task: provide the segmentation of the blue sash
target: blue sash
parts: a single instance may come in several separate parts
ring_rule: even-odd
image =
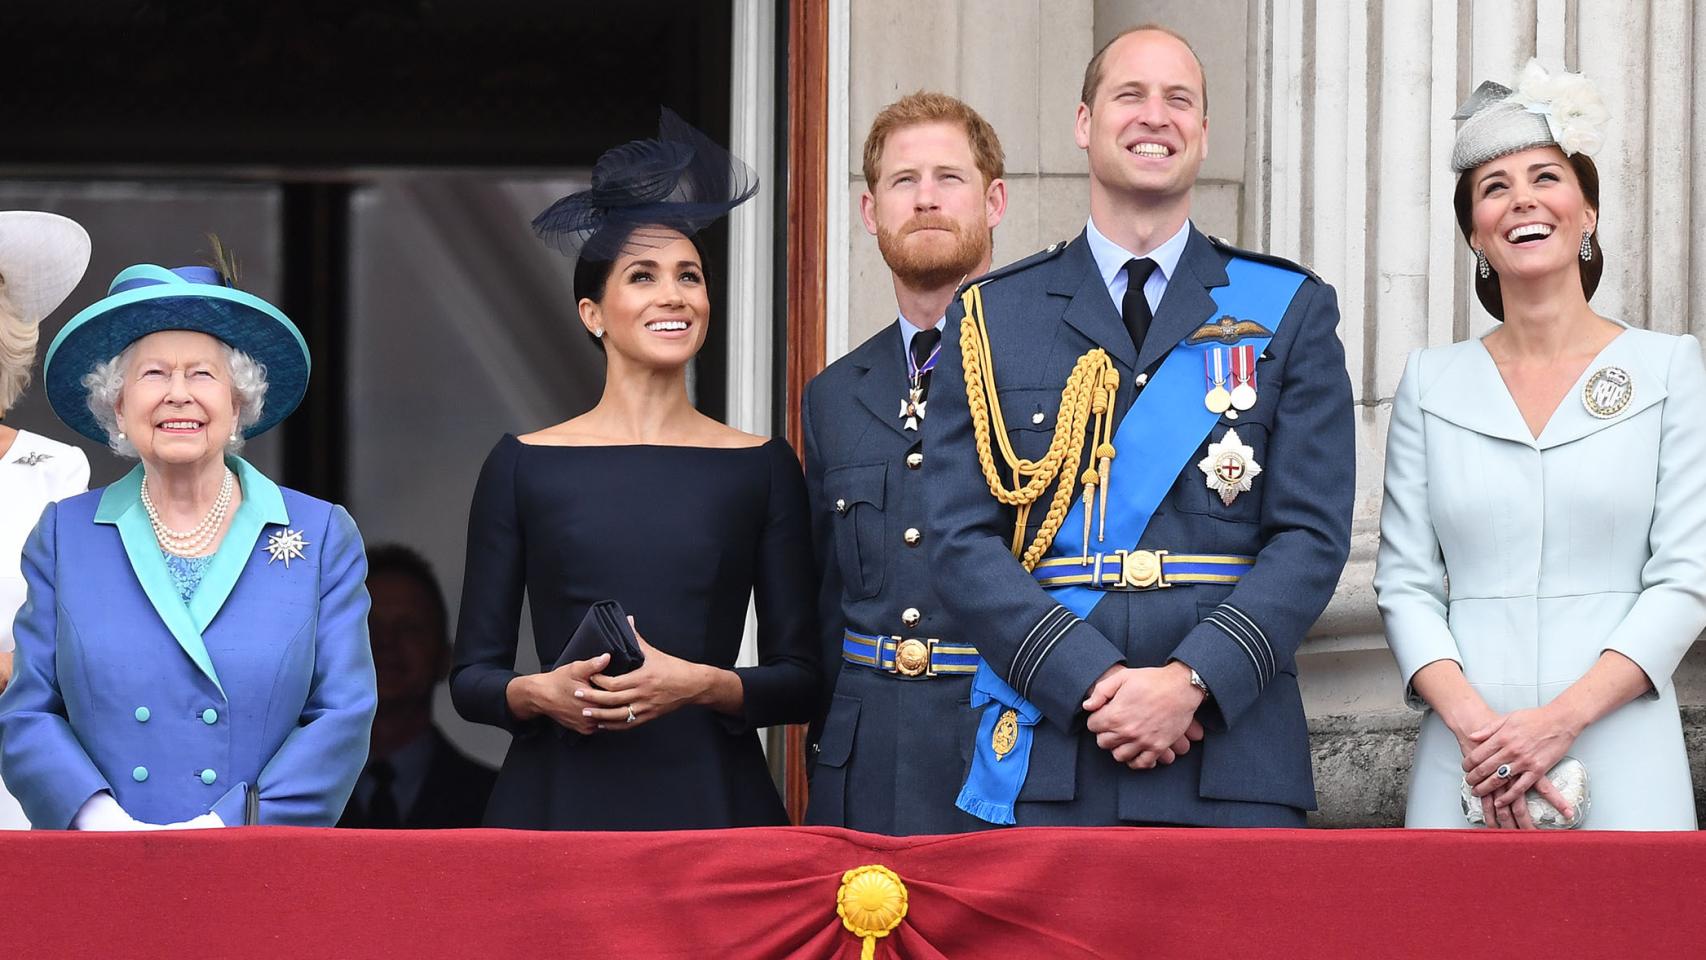
[[[1113,440],[1119,455],[1107,484],[1106,542],[1135,549],[1154,512],[1220,417],[1205,406],[1204,352],[1226,345],[1216,339],[1192,345],[1187,339],[1173,349],[1121,419]],[[991,740],[999,714],[1012,708],[1021,719],[1041,713],[998,677],[986,661],[980,661],[972,687],[987,692],[988,706],[979,728],[971,767],[956,806],[991,823],[1013,824],[1012,813],[1027,772],[1032,726],[1021,722],[1018,744],[998,758]],[[1305,276],[1264,262],[1234,257],[1226,263],[1229,284],[1209,291],[1219,315],[1252,320],[1267,328],[1269,336],[1238,339],[1238,346],[1253,345],[1258,355],[1269,343]],[[1048,557],[1075,557],[1084,555],[1083,524],[1084,499],[1080,496],[1066,517],[1051,546]],[[1086,619],[1106,592],[1077,585],[1047,587],[1059,604],[1081,619]]]

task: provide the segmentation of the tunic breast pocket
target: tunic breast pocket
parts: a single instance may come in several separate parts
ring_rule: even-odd
[[[1015,388],[999,390],[999,400],[1010,444],[1019,458],[1035,461],[1043,458],[1053,441],[1061,395],[1060,389]],[[998,453],[995,458],[996,464],[1005,464]]]
[[[835,548],[846,594],[853,599],[867,599],[880,591],[883,581],[882,549],[885,542],[885,492],[887,463],[845,465],[826,472],[824,483],[825,496],[835,515],[833,524]]]
[[[1265,423],[1242,417],[1237,423],[1221,422],[1212,429],[1207,440],[1184,467],[1170,494],[1170,503],[1182,513],[1211,516],[1229,522],[1260,523],[1270,429]]]

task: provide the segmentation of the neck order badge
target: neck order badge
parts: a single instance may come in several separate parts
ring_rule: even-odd
[[[1101,530],[1093,544],[1082,516],[1088,503],[1077,501],[1064,520],[1046,557],[1033,571],[1065,611],[1084,620],[1106,593],[1088,586],[1093,577],[1060,577],[1048,566],[1053,560],[1100,570],[1105,540],[1123,547],[1136,547],[1154,512],[1220,418],[1233,404],[1233,392],[1247,386],[1247,409],[1255,404],[1255,359],[1275,334],[1304,275],[1269,264],[1235,257],[1227,262],[1228,285],[1209,291],[1222,316],[1246,318],[1262,334],[1241,340],[1228,354],[1235,387],[1226,392],[1227,405],[1217,411],[1205,395],[1201,371],[1207,372],[1211,395],[1215,387],[1215,361],[1208,353],[1226,350],[1193,333],[1173,349],[1122,418],[1112,439],[1114,448],[1143,451],[1143,466],[1114,472],[1107,481]],[[1028,769],[1032,727],[1042,718],[1039,710],[1015,692],[987,663],[981,661],[973,681],[972,704],[988,704],[977,737],[972,765],[956,806],[991,823],[1014,824],[1014,809]],[[1245,377],[1238,380],[1238,355],[1244,354]],[[1017,738],[1010,735],[1014,721],[1018,725]]]

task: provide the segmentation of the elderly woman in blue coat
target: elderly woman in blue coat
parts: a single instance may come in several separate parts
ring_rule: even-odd
[[[44,377],[50,403],[69,427],[141,462],[122,481],[49,507],[27,542],[22,563],[28,596],[15,624],[17,652],[14,681],[0,699],[0,747],[5,779],[35,827],[110,830],[262,824],[333,825],[365,761],[376,693],[366,625],[365,559],[357,528],[342,508],[278,486],[235,454],[244,440],[275,426],[296,407],[306,390],[310,356],[296,327],[275,307],[232,286],[228,271],[139,265],[120,273],[103,299],[74,317],[49,348]]]

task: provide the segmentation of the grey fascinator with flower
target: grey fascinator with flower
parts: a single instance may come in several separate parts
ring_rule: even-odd
[[[1549,72],[1536,60],[1530,60],[1520,75],[1515,90],[1493,81],[1483,81],[1452,118],[1463,122],[1457,133],[1451,160],[1453,171],[1462,173],[1501,156],[1540,146],[1556,145],[1567,155],[1584,154],[1592,157],[1603,144],[1603,128],[1610,115],[1594,83],[1579,73]]]

